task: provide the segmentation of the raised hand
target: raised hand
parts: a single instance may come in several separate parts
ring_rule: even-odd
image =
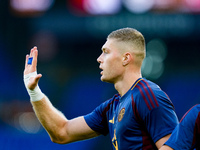
[[[36,45],[35,47],[31,49],[30,54],[31,55],[26,55],[26,59],[24,73],[24,80],[26,87],[27,88],[31,90],[33,90],[37,85],[39,80],[42,76],[41,74],[37,74],[37,63],[38,51]],[[28,61],[30,57],[33,57],[32,63],[30,64],[28,64]]]

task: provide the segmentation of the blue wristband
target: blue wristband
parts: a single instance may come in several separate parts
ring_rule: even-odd
[[[28,62],[29,65],[33,65],[32,64],[33,57],[29,57]]]

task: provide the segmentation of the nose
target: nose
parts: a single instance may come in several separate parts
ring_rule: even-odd
[[[102,62],[102,54],[97,58],[97,62],[100,63]]]

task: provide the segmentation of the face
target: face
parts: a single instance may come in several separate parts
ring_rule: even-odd
[[[123,67],[122,63],[123,57],[121,53],[119,51],[117,46],[117,42],[113,39],[108,39],[104,45],[103,45],[102,49],[102,53],[98,58],[97,60],[100,64],[99,68],[102,70],[101,73],[101,80],[105,82],[114,83],[115,83],[121,79],[123,75]]]

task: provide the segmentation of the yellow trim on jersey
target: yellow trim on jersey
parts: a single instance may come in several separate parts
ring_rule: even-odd
[[[109,124],[110,123],[114,124],[114,116],[112,120],[109,120]]]
[[[141,77],[141,79],[137,81],[133,87],[130,89],[133,90],[133,89],[137,84],[139,82],[144,79],[142,79]]]
[[[112,143],[115,149],[116,150],[118,150],[118,143],[116,137],[116,128],[114,131],[114,135],[112,139]]]

